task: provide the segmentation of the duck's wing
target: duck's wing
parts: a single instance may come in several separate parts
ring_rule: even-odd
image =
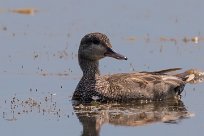
[[[177,94],[178,96],[183,90],[183,88],[185,84],[179,77],[164,75],[155,74],[149,73],[126,73],[122,74],[115,74],[110,76],[105,80],[109,82],[109,85],[108,92],[104,92],[108,94],[107,96],[111,97],[111,99],[119,99],[123,101],[127,100],[136,99],[147,99],[151,100],[160,99],[165,99],[168,97],[173,97]]]

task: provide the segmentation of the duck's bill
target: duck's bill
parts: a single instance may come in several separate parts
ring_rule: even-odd
[[[117,53],[110,48],[109,47],[104,55],[110,57],[121,60],[127,60],[127,57],[124,56],[118,53]]]

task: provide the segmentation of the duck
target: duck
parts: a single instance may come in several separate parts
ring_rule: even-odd
[[[180,99],[182,91],[183,91],[185,86],[188,81],[193,79],[194,77],[184,74],[169,75],[168,73],[173,71],[180,70],[180,68],[174,68],[151,72],[141,71],[143,72],[119,73],[107,75],[101,75],[99,68],[99,61],[106,57],[110,57],[119,60],[127,60],[128,58],[123,55],[116,52],[112,49],[111,43],[109,39],[105,34],[97,32],[93,32],[85,35],[81,40],[80,45],[78,51],[78,62],[81,69],[83,73],[83,75],[76,88],[71,99],[83,103],[90,103],[94,101],[101,102],[120,102],[143,101],[159,101],[173,99]]]

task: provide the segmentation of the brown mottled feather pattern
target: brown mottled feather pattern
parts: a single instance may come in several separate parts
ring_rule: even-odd
[[[180,79],[174,77],[170,78],[169,76],[163,75],[154,75],[147,73],[126,73],[122,74],[116,74],[111,76],[106,80],[110,83],[107,93],[109,93],[111,89],[116,91],[112,91],[112,95],[113,99],[118,99],[122,101],[129,100],[139,99],[150,100],[160,100],[165,99],[169,97],[174,97],[178,93],[180,92],[173,91],[177,86],[184,85],[184,82]]]
[[[118,101],[127,102],[133,100],[160,100],[178,97],[183,90],[177,90],[177,88],[185,85],[185,82],[178,78],[173,76],[161,75],[154,75],[147,73],[120,73],[122,74],[118,74],[103,76],[98,76],[94,79],[83,77],[78,86],[76,90],[78,90],[79,95],[77,95],[80,100],[85,101],[93,101],[92,97],[94,96],[98,96],[100,101]],[[84,90],[81,93],[80,90]],[[82,95],[83,93],[84,91],[84,95]],[[83,89],[80,88],[83,87]]]
[[[175,68],[152,72],[123,73],[103,76],[100,76],[99,65],[99,60],[107,56],[123,60],[127,60],[127,58],[115,52],[111,48],[111,44],[107,36],[103,34],[99,33],[91,33],[84,36],[81,41],[78,53],[79,64],[83,72],[83,76],[77,86],[73,95],[72,100],[78,100],[84,102],[89,102],[95,100],[103,102],[112,101],[122,102],[126,102],[134,100],[162,100],[172,98],[178,98],[183,90],[185,84],[185,80],[183,80],[182,76],[173,76],[165,74],[176,70],[180,70],[180,68]]]

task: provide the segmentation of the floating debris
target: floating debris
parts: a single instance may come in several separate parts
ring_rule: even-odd
[[[198,44],[199,39],[196,35],[196,37],[194,37],[190,40],[196,44]]]
[[[5,25],[3,28],[3,31],[7,31],[7,27]]]
[[[55,93],[50,93],[52,94],[41,97],[41,99],[32,97],[24,98],[26,99],[21,99],[15,96],[11,98],[8,100],[4,100],[5,102],[5,104],[0,106],[3,106],[3,110],[1,113],[1,117],[6,120],[9,121],[15,121],[21,117],[26,114],[33,113],[31,112],[37,113],[43,115],[49,115],[51,118],[56,117],[57,120],[59,120],[59,118],[70,116],[69,113],[65,112],[63,108],[62,110],[61,107],[57,106],[57,103],[54,96],[57,94]],[[7,104],[6,101],[9,101]],[[32,94],[35,92],[31,92]],[[32,90],[34,90],[33,88]]]
[[[160,36],[160,41],[163,42],[174,42],[174,44],[177,44],[178,40],[175,38],[161,37]]]
[[[33,56],[34,59],[36,59],[40,56],[39,55],[38,53],[34,51]]]
[[[174,42],[172,43],[176,44],[180,42],[189,43],[193,43],[197,44],[202,41],[204,41],[204,37],[198,36],[192,36],[181,38],[176,37],[174,38],[175,37],[170,37],[160,36],[159,39],[160,42]],[[137,38],[137,42],[138,41],[142,39],[144,39],[144,42],[149,42],[150,40],[149,34],[148,36],[146,36],[143,38]],[[130,36],[126,38],[125,39],[125,40],[130,41],[136,41],[136,37],[134,36]]]
[[[20,14],[30,15],[34,15],[38,10],[37,10],[33,8],[18,8],[20,9],[15,9],[9,10],[9,11]]]
[[[69,76],[69,72],[66,71],[66,70],[60,73],[50,73],[46,71],[42,70],[42,71],[37,73],[40,75],[45,76]],[[61,86],[61,88],[62,88],[62,87]]]
[[[200,38],[197,36],[191,38],[185,37],[183,39],[184,44],[185,43],[192,42],[196,44],[198,44]]]
[[[136,41],[136,37],[135,36],[131,36],[126,39],[129,41]]]

